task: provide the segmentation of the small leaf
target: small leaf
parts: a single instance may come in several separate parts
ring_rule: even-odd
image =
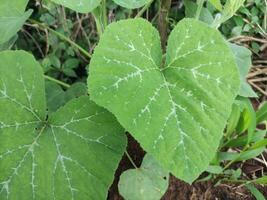
[[[28,10],[28,11],[24,13],[25,8],[28,2],[28,0],[20,0],[22,1],[14,0],[0,0],[0,45],[10,40],[21,28],[25,22],[30,16],[32,12],[32,10]]]
[[[81,13],[88,13],[92,11],[97,7],[100,5],[101,0],[51,0],[54,2],[58,4],[62,5],[75,11]]]
[[[14,36],[6,42],[5,42],[1,44],[0,45],[0,51],[8,50],[11,49],[11,48],[14,44],[16,41],[18,37],[17,33],[15,36]]]
[[[222,11],[222,5],[220,0],[209,0],[209,1],[214,7],[220,11]]]
[[[242,110],[241,116],[238,123],[237,127],[237,131],[238,133],[242,133],[247,130],[248,132],[248,136],[247,134],[248,139],[248,143],[249,143],[255,132],[256,126],[256,113],[251,102],[248,98],[238,97],[239,101],[241,102],[244,107],[243,112]]]
[[[240,90],[239,95],[245,97],[257,97],[257,94],[256,94],[248,83],[246,78],[250,69],[250,68],[252,65],[251,58],[252,54],[250,50],[244,47],[236,45],[236,44],[229,43],[230,46],[234,55],[235,55],[237,65],[239,69],[241,81],[241,86]]]
[[[194,18],[197,10],[198,5],[194,2],[193,2],[190,0],[183,0],[185,7],[185,11],[186,17],[190,18]],[[202,8],[199,18],[202,21],[208,24],[213,24],[211,23],[215,20],[214,19],[210,11],[206,8]]]
[[[206,173],[207,172],[214,174],[221,174],[223,172],[223,168],[220,166],[215,165],[211,165],[206,169]]]
[[[65,91],[57,84],[53,82],[49,81],[47,81],[45,85],[46,87],[46,98],[48,111],[51,113],[51,112],[55,112],[59,108],[65,105],[65,103],[66,103],[72,99],[82,96],[86,95],[87,93],[87,88],[85,84],[81,83],[75,83],[69,88]]]
[[[119,185],[119,193],[123,196],[125,200],[160,200],[166,191],[168,187],[169,174],[164,170],[160,166],[154,159],[151,155],[146,155],[143,160],[142,165],[139,169],[132,169],[128,170],[121,175]]]
[[[221,161],[233,161],[231,160],[239,161],[248,160],[256,157],[260,155],[265,149],[265,147],[261,147],[257,149],[248,150],[240,153],[228,152],[219,152],[218,154],[220,162]]]
[[[65,100],[65,93],[61,87],[57,84],[49,81],[46,81],[45,85],[46,97],[48,111],[51,113],[51,112],[55,112],[59,108],[64,105],[66,101]]]
[[[87,94],[87,88],[86,84],[80,82],[76,82],[78,83],[74,83],[70,88],[69,87],[65,94],[66,101],[68,101],[74,98],[76,98]]]
[[[142,19],[131,19],[114,23],[108,27],[102,36],[91,61],[89,69],[89,92],[93,101],[113,112],[121,124],[139,141],[143,148],[157,160],[161,166],[179,178],[191,183],[207,168],[209,163],[213,158],[219,145],[226,123],[231,111],[231,107],[239,89],[239,74],[231,51],[223,38],[217,30],[211,28],[206,24],[194,19],[185,19],[178,23],[169,38],[165,66],[161,68],[162,62],[162,54],[159,35],[150,23]]]
[[[150,2],[152,0],[113,0],[115,3],[121,6],[126,8],[131,9],[139,8]]]
[[[0,53],[0,175],[0,200],[12,200],[49,199],[60,200],[64,199],[87,200],[104,200],[107,196],[108,189],[113,180],[113,176],[123,153],[125,149],[125,138],[122,127],[118,124],[114,116],[104,109],[98,106],[90,100],[87,95],[71,101],[56,112],[47,117],[43,73],[40,66],[29,53],[21,51],[6,51]]]
[[[222,11],[222,13],[217,15],[213,23],[212,27],[216,27],[217,28],[223,23],[230,19],[230,18],[234,16],[234,15],[237,11],[243,4],[246,1],[244,0],[227,0]]]
[[[256,114],[257,119],[257,123],[260,123],[264,121],[267,121],[267,102],[266,102],[262,104]]]
[[[227,138],[231,136],[234,132],[236,128],[239,121],[240,115],[241,110],[238,104],[239,103],[234,103],[232,106],[232,111],[230,116],[228,120],[226,132],[226,136]]]
[[[247,140],[247,135],[242,135],[244,136],[241,136],[235,139],[233,139],[228,142],[223,146],[228,148],[231,147],[242,147],[246,146],[247,142],[248,138]],[[250,142],[257,142],[263,139],[264,139],[265,135],[266,135],[266,131],[264,130],[260,130],[262,131],[256,131],[253,135],[253,137],[252,137]]]

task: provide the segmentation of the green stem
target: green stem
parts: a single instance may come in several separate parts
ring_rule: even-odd
[[[106,28],[108,23],[107,20],[107,13],[106,4],[106,0],[102,0],[102,12],[103,26],[104,31],[105,29]]]
[[[91,58],[91,54],[87,52],[87,51],[77,44],[64,35],[54,30],[48,26],[35,20],[31,19],[28,20],[33,24],[35,24],[42,28],[46,29],[58,36],[59,38],[67,42],[71,45],[76,48],[86,56],[86,57]]]
[[[199,0],[198,6],[195,17],[197,19],[199,19],[201,12],[201,11],[203,7],[203,3],[204,5],[205,0]]]
[[[135,17],[136,18],[141,17],[144,13],[150,6],[153,2],[155,0],[152,0],[146,4],[137,14]]]
[[[92,13],[93,16],[96,24],[96,27],[99,37],[103,34],[103,29],[101,21],[101,15],[100,8],[96,8],[98,9],[95,9]]]
[[[66,88],[70,88],[72,86],[68,84],[58,80],[49,76],[45,75],[44,74],[44,78],[48,80],[56,83]]]
[[[138,168],[131,157],[127,151],[125,151],[125,153],[132,165],[137,169],[138,169]]]

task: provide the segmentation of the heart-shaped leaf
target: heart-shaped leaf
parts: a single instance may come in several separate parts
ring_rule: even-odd
[[[160,162],[162,166],[178,177],[188,182],[195,180],[208,166],[215,153],[231,110],[232,103],[238,92],[240,83],[237,67],[231,51],[226,42],[217,30],[211,28],[207,25],[194,19],[185,19],[178,23],[169,38],[166,56],[166,62],[163,68],[159,35],[155,28],[148,22],[142,19],[132,19],[114,23],[107,28],[96,49],[90,64],[89,89],[92,100],[114,113],[119,121],[141,144],[144,149]]]
[[[49,199],[60,200],[64,199],[81,200],[102,200],[106,199],[108,189],[113,179],[113,175],[125,148],[125,136],[122,134],[123,130],[110,113],[89,100],[89,97],[85,96],[73,100],[47,118],[44,87],[41,68],[31,55],[22,51],[8,51],[0,53],[0,200],[19,200]]]
[[[0,0],[0,44],[2,44],[6,42],[12,38],[21,28],[22,26],[25,22],[30,16],[32,12],[32,10],[28,10],[27,12],[24,12],[26,6],[28,2],[28,0],[20,0],[22,1],[14,0]]]
[[[93,11],[96,7],[100,5],[101,0],[51,0],[54,2],[58,4],[62,5],[75,11],[81,13],[87,13]]]
[[[121,6],[126,8],[131,9],[139,8],[150,2],[152,0],[113,0],[115,3]]]
[[[142,166],[138,169],[130,169],[125,172],[120,176],[119,189],[120,193],[124,198],[126,200],[160,200],[166,191],[168,187],[169,178],[169,174],[163,169],[159,165],[152,156],[147,154],[143,159]]]

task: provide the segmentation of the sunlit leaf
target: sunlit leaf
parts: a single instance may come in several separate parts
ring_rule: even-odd
[[[142,19],[131,19],[114,23],[108,27],[102,37],[90,63],[89,71],[89,92],[92,100],[111,111],[125,128],[139,141],[143,148],[155,158],[161,166],[179,178],[191,183],[207,168],[209,163],[213,158],[218,147],[227,120],[231,111],[231,107],[239,89],[239,74],[231,51],[223,38],[218,31],[199,21],[192,19],[185,19],[178,23],[170,35],[167,48],[166,63],[162,65],[162,55],[159,35],[155,28],[148,22]]]

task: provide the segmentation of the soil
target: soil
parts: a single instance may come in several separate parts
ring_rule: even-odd
[[[161,200],[255,200],[255,198],[247,191],[245,187],[239,185],[227,184],[221,184],[215,187],[214,183],[209,181],[198,183],[194,183],[191,185],[188,184],[179,180],[172,175],[170,178],[168,190],[162,198]],[[118,183],[120,175],[126,170],[134,167],[129,160],[125,154],[120,163],[115,175],[115,179],[109,191],[108,200],[125,200],[119,195],[118,188]],[[138,167],[141,165],[145,152],[140,146],[138,142],[129,134],[127,134],[128,138],[128,145],[127,150],[134,162]],[[267,187],[256,186],[257,187],[267,198]],[[242,167],[251,165],[251,162],[247,165],[243,165]]]

